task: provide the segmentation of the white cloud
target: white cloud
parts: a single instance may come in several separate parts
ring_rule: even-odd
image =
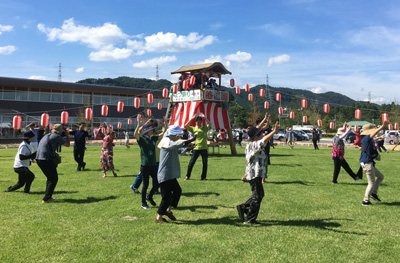
[[[12,45],[10,45],[6,46],[0,47],[0,55],[9,55],[16,51],[16,47]]]
[[[317,87],[311,88],[310,91],[314,93],[324,93],[325,92],[324,88],[323,88],[319,86]]]
[[[4,32],[9,32],[13,30],[13,26],[7,25],[1,25],[0,23],[0,35]]]
[[[382,97],[377,97],[379,98],[372,98],[371,101],[372,103],[381,104],[388,103],[388,100]],[[366,98],[363,100],[367,102],[369,101],[368,98]]]
[[[38,24],[37,28],[42,32],[46,34],[49,41],[54,41],[59,40],[64,43],[76,42],[85,44],[92,48],[97,49],[109,49],[120,42],[125,41],[128,37],[117,25],[110,23],[105,23],[101,26],[97,27],[93,27],[78,25],[76,25],[74,20],[75,19],[71,18],[64,21],[61,28],[53,28],[47,27],[43,24]]]
[[[272,66],[274,64],[280,64],[290,61],[290,56],[285,54],[284,55],[276,56],[277,57],[272,57],[268,59],[268,67]]]
[[[46,80],[46,77],[44,76],[37,75],[33,75],[29,77],[28,78],[28,79],[37,80]]]
[[[76,73],[80,73],[84,72],[84,67],[80,67],[76,69],[75,70]]]
[[[242,63],[250,61],[252,57],[250,53],[238,51],[234,54],[230,54],[225,57],[225,59],[229,61],[233,61],[237,62]]]
[[[225,27],[226,26],[222,23],[215,23],[210,25],[210,30],[217,30]]]
[[[110,61],[114,60],[115,61],[125,59],[131,56],[132,52],[132,50],[124,48],[115,48],[111,50],[106,50],[94,51],[89,54],[89,59],[92,61]]]
[[[370,27],[366,27],[359,30],[356,30],[349,33],[350,37],[350,43],[356,46],[361,46],[371,48],[376,50],[387,51],[399,50],[398,47],[400,44],[400,29],[394,29],[382,26],[372,26]]]
[[[174,56],[164,56],[155,58],[147,60],[146,60],[136,63],[133,64],[133,67],[138,68],[144,68],[155,67],[158,65],[162,65],[166,63],[175,61],[178,59]]]
[[[280,24],[272,23],[270,24],[266,24],[259,27],[260,29],[265,31],[271,34],[278,36],[288,36],[293,35],[294,31],[291,25],[287,24]]]
[[[196,32],[189,33],[187,36],[182,35],[178,35],[174,33],[169,32],[165,33],[159,32],[150,36],[145,36],[143,41],[139,41],[135,40],[128,41],[128,48],[142,52],[177,52],[193,50],[197,50],[213,43],[217,38],[211,35],[207,36],[200,35]]]
[[[204,64],[216,62],[220,62],[222,61],[222,57],[218,55],[216,56],[213,55],[208,58],[202,61],[198,61],[192,64]]]

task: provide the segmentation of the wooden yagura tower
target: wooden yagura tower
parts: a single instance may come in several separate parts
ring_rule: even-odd
[[[221,85],[221,76],[227,74],[233,74],[225,68],[222,63],[216,62],[206,64],[187,66],[183,66],[170,74],[180,74],[179,81],[176,87],[177,91],[171,92],[170,102],[166,114],[167,119],[171,125],[178,125],[183,128],[185,124],[193,116],[202,113],[207,117],[211,124],[211,129],[218,130],[225,129],[228,136],[228,140],[232,155],[237,155],[228,113],[229,92],[218,90]],[[217,82],[210,86],[212,79]],[[189,125],[195,125],[194,121]]]

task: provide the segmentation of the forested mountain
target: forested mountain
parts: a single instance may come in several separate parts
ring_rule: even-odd
[[[161,79],[157,81],[152,80],[143,78],[135,78],[123,76],[114,79],[110,78],[97,79],[91,78],[78,81],[77,83],[89,84],[104,85],[124,87],[128,87],[146,89],[154,90],[155,89],[161,89],[165,87],[169,87],[172,83],[167,80],[163,79]]]

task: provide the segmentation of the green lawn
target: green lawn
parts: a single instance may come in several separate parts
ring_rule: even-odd
[[[379,195],[384,202],[363,208],[361,204],[366,186],[366,180],[354,182],[343,170],[339,178],[339,184],[332,185],[333,162],[330,157],[330,147],[316,151],[311,147],[296,147],[292,150],[283,145],[272,150],[272,163],[265,188],[265,194],[258,220],[264,225],[257,227],[243,225],[237,216],[236,205],[246,200],[251,194],[249,185],[240,181],[245,167],[244,149],[238,148],[238,156],[230,157],[228,148],[223,148],[220,155],[211,155],[209,159],[208,181],[200,181],[201,159],[196,163],[190,182],[179,179],[183,192],[179,208],[174,211],[178,221],[168,224],[155,224],[156,209],[141,210],[140,195],[133,193],[130,187],[139,169],[140,162],[138,146],[134,146],[128,150],[121,146],[115,147],[114,159],[118,177],[102,178],[99,160],[101,147],[89,146],[86,153],[87,171],[76,172],[71,148],[62,148],[63,163],[59,167],[59,180],[54,197],[58,202],[49,204],[41,204],[45,186],[45,177],[35,163],[30,167],[36,176],[30,195],[25,195],[20,191],[0,194],[0,262],[258,262],[399,262],[400,257],[399,198],[400,177],[395,171],[400,152],[392,152],[384,155],[378,167],[386,177],[380,189]],[[12,168],[16,149],[1,149],[0,154],[0,189],[4,190],[18,180]],[[358,168],[359,150],[346,149],[346,158],[353,170]],[[181,165],[184,176],[190,156],[181,156]],[[158,204],[161,198],[157,194],[154,199]]]

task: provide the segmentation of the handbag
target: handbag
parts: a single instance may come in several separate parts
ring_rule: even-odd
[[[60,164],[62,160],[61,161],[61,157],[58,153],[57,154],[54,150],[51,143],[50,138],[51,133],[50,133],[47,138],[50,150],[51,150],[50,160],[52,161],[55,166],[59,166],[57,165]]]

